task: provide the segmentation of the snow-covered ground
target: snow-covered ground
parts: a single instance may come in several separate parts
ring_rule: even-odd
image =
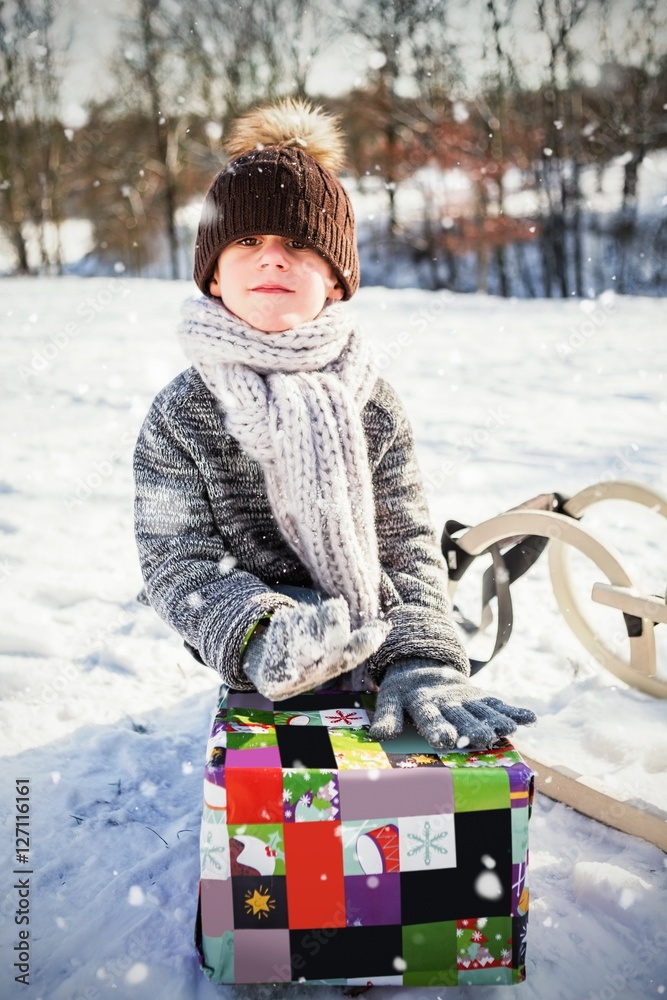
[[[100,1000],[105,997],[171,1000],[195,998],[339,996],[341,990],[323,987],[212,987],[198,970],[192,942],[198,874],[198,832],[202,768],[217,678],[185,652],[178,637],[134,598],[142,584],[133,540],[131,458],[134,439],[153,395],[186,364],[174,336],[178,307],[191,285],[152,281],[47,279],[2,281],[2,391],[3,463],[0,469],[0,630],[2,817],[5,864],[0,885],[1,1000]],[[572,493],[601,479],[632,478],[666,491],[667,303],[658,299],[605,298],[597,303],[517,301],[368,287],[352,303],[373,341],[376,366],[401,392],[414,423],[433,518],[439,529],[446,517],[475,523],[544,490]],[[517,988],[526,1000],[646,1000],[667,992],[666,867],[662,852],[537,795],[531,827],[531,901],[527,982]],[[545,561],[515,587],[515,633],[508,647],[479,677],[488,690],[535,709],[541,721],[521,737],[547,757],[597,777],[612,793],[667,808],[667,704],[622,687],[580,648],[555,607]],[[664,591],[667,524],[651,512],[612,502],[586,514],[586,525],[616,548],[639,586],[650,593]],[[18,889],[14,888],[15,779],[31,779],[31,984],[28,990],[13,981]],[[426,990],[377,987],[376,1000],[510,996],[508,987]],[[459,595],[472,616],[480,594],[476,566]],[[618,633],[617,613],[600,611],[601,628]],[[667,645],[657,629],[661,671],[667,677]],[[579,572],[584,596],[595,576],[583,563]]]

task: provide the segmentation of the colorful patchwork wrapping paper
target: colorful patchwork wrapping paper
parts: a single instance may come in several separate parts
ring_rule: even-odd
[[[532,800],[533,774],[508,742],[492,750],[437,753],[409,726],[395,741],[373,742],[368,735],[375,695],[333,691],[303,695],[274,704],[255,693],[223,691],[208,743],[200,849],[201,879],[195,939],[203,971],[217,983],[255,983],[388,984],[429,987],[516,983],[524,980],[528,910],[528,823]]]

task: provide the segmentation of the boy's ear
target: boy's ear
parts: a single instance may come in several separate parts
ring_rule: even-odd
[[[340,282],[336,282],[333,288],[329,297],[333,301],[337,301],[343,299],[344,295],[344,288]]]
[[[217,265],[214,273],[209,283],[209,294],[212,296],[222,298],[221,293],[218,275],[218,270]]]

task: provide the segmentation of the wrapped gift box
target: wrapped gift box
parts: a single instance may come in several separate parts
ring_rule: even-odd
[[[272,704],[257,693],[230,692],[220,700],[208,745],[201,833],[201,876],[196,942],[203,971],[216,983],[265,983],[390,984],[433,987],[466,984],[510,984],[524,980],[528,895],[527,885],[528,829],[534,775],[507,741],[494,749],[438,753],[409,726],[395,741],[373,742],[368,735],[375,695],[325,690]]]

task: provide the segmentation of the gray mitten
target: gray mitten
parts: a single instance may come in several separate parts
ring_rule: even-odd
[[[461,671],[439,661],[423,658],[405,658],[390,665],[381,683],[377,697],[375,714],[369,735],[376,740],[387,740],[398,736],[403,730],[405,712],[409,713],[418,732],[436,749],[450,749],[460,745],[478,747],[489,746],[513,732],[517,725],[536,722],[535,714],[527,709],[513,707],[473,686]]]
[[[273,701],[281,700],[307,691],[353,669],[378,649],[390,631],[390,624],[378,619],[354,631],[350,629],[349,609],[344,597],[326,599],[317,606],[303,604],[290,608],[280,608],[274,613],[266,630],[250,640],[242,661],[243,670],[261,694]]]

